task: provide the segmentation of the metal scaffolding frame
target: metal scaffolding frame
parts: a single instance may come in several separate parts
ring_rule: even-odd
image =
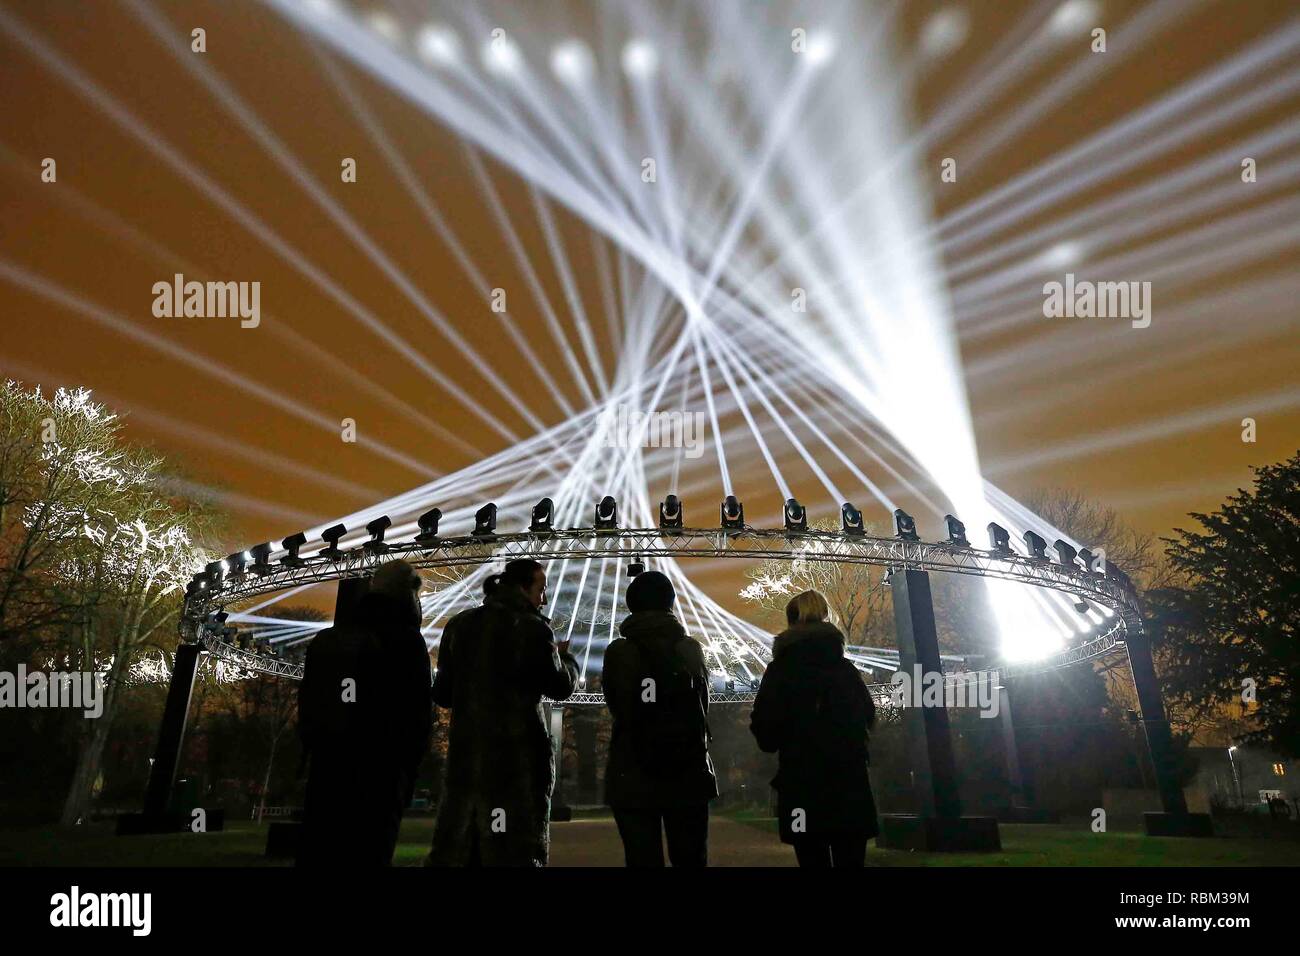
[[[215,658],[246,670],[301,680],[303,665],[238,647],[223,638],[223,626],[213,617],[231,604],[305,584],[368,576],[388,560],[403,559],[418,569],[476,566],[527,557],[538,561],[597,558],[706,558],[808,560],[962,574],[1013,581],[1089,600],[1116,612],[1110,629],[1094,639],[1039,660],[1001,665],[998,671],[1007,676],[1037,672],[1097,659],[1120,649],[1130,636],[1142,634],[1140,607],[1129,580],[1114,568],[1096,572],[1073,562],[1069,564],[1011,553],[988,551],[950,542],[935,543],[816,530],[715,529],[579,529],[441,538],[420,542],[365,544],[343,552],[280,558],[281,562],[200,576],[186,599],[180,625],[182,640],[201,642]],[[754,690],[712,692],[711,700],[721,703],[753,700]],[[602,693],[577,692],[564,703],[575,706],[604,704]],[[890,684],[868,685],[879,702],[888,707]]]

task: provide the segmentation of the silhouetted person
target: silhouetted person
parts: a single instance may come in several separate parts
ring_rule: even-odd
[[[761,750],[779,754],[779,770],[772,783],[778,794],[778,820],[781,840],[793,845],[801,867],[864,867],[867,841],[878,832],[876,812],[869,784],[867,736],[875,717],[874,705],[857,669],[844,656],[845,637],[830,621],[826,600],[816,591],[806,591],[789,602],[786,611],[789,628],[774,638],[773,659],[764,673],[751,715],[751,729]]]
[[[529,559],[510,562],[482,606],[460,613],[448,623],[442,637],[432,697],[439,706],[451,708],[446,775],[428,861],[430,865],[545,866],[548,860],[550,800],[556,776],[552,744],[542,713],[541,698],[563,701],[572,694],[579,670],[566,642],[556,643],[548,621],[539,611],[546,601],[546,573],[540,564]]]
[[[391,864],[403,812],[411,802],[418,765],[429,750],[432,716],[430,661],[421,629],[420,578],[407,563],[395,560],[380,568],[349,618],[321,632],[309,643],[299,694],[299,732],[309,764],[299,866],[370,866]]]
[[[611,806],[624,845],[626,866],[664,866],[663,840],[666,833],[669,859],[674,867],[707,866],[708,802],[719,794],[708,750],[708,674],[700,644],[689,636],[671,610],[676,596],[671,581],[661,572],[649,571],[633,578],[625,597],[630,614],[620,625],[621,638],[610,643],[605,656],[601,685],[614,722],[606,775],[606,802]]]

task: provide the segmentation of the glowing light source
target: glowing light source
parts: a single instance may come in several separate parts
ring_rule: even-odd
[[[558,79],[572,85],[584,83],[590,78],[594,68],[594,62],[590,49],[582,41],[574,39],[559,43],[552,51],[550,59],[551,69]]]
[[[401,28],[395,18],[387,12],[378,10],[368,13],[365,19],[368,26],[377,34],[390,43],[397,43],[401,38]]]
[[[460,40],[456,33],[450,28],[444,25],[435,23],[424,25],[417,34],[416,49],[420,57],[432,65],[446,67],[459,63],[461,53]]]
[[[1097,25],[1097,21],[1100,15],[1100,6],[1093,0],[1066,0],[1053,13],[1048,24],[1049,32],[1058,37],[1069,37],[1078,35]]]
[[[226,558],[226,566],[230,577],[238,577],[244,574],[247,561],[247,557],[246,553],[241,551],[230,555]]]
[[[1053,270],[1065,269],[1076,265],[1083,260],[1084,248],[1080,243],[1071,241],[1057,243],[1044,253],[1041,260],[1044,266]]]
[[[650,76],[656,71],[658,64],[658,54],[654,47],[647,41],[640,38],[631,40],[624,46],[621,56],[621,64],[625,72],[630,76],[636,78],[646,78]]]
[[[339,11],[337,0],[306,0],[306,5],[312,12],[322,16],[335,16]]]
[[[950,6],[937,11],[926,22],[922,29],[920,43],[922,51],[928,56],[937,57],[947,55],[961,46],[968,36],[970,27],[970,18],[966,10],[960,7]]]
[[[505,34],[500,34],[486,44],[483,51],[483,64],[491,72],[497,75],[512,75],[518,72],[522,64],[522,55],[516,45]]]
[[[833,55],[835,51],[835,44],[833,38],[825,32],[819,31],[808,35],[805,56],[805,60],[808,65],[814,67],[820,66],[827,62]]]

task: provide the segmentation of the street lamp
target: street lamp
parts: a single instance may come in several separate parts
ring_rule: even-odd
[[[1238,767],[1233,756],[1234,752],[1238,749],[1235,744],[1227,748],[1239,807],[1244,807],[1244,796]]]

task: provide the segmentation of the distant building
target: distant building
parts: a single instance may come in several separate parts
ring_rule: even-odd
[[[1189,803],[1197,803],[1194,809],[1205,811],[1215,804],[1247,809],[1264,807],[1270,798],[1280,797],[1290,806],[1293,818],[1300,816],[1300,761],[1289,760],[1263,748],[1246,746],[1224,747],[1193,746],[1188,752],[1199,761],[1197,773],[1187,789]]]

